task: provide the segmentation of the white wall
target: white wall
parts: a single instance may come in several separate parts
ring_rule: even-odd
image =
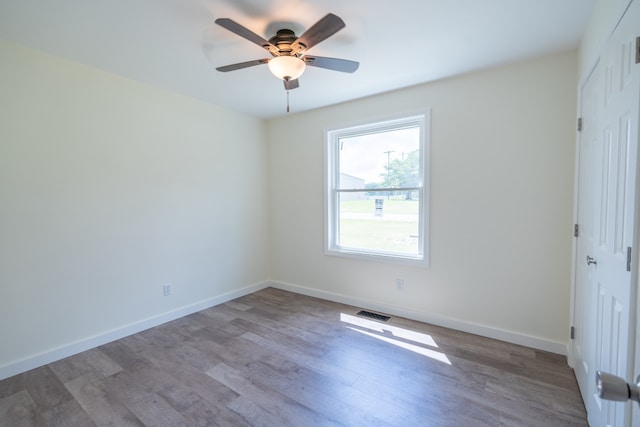
[[[577,54],[571,52],[440,81],[307,113],[296,114],[268,122],[271,215],[271,276],[277,286],[406,315],[563,353],[568,342],[572,229],[573,173],[577,74]],[[428,108],[432,109],[431,208],[431,268],[424,269],[332,257],[323,255],[323,131],[327,128],[381,118]],[[395,278],[405,278],[405,291],[395,290]]]
[[[194,307],[234,295],[246,287],[264,282],[268,277],[267,173],[264,122],[11,44],[0,40],[0,222],[0,378],[80,347],[75,345],[97,337],[111,337],[185,312]],[[173,285],[173,296],[162,297],[162,284]]]

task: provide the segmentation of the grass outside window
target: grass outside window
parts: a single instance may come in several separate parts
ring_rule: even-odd
[[[378,212],[376,208],[375,199],[340,202],[340,245],[344,247],[360,248],[410,254],[418,252],[419,216],[419,201],[414,200],[383,199],[382,212]]]

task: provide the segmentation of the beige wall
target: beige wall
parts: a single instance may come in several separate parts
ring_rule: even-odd
[[[131,331],[149,319],[165,319],[161,316],[206,302],[268,279],[267,172],[263,122],[171,93],[0,41],[0,208],[0,377],[5,367],[53,351],[118,330]],[[173,285],[173,296],[163,298],[161,286],[167,282]]]
[[[575,124],[577,73],[577,53],[570,52],[418,86],[311,112],[296,114],[267,122],[270,166],[271,276],[278,286],[388,311],[559,352],[566,351],[569,324]],[[323,141],[324,129],[431,108],[431,268],[424,269],[324,256]],[[404,291],[395,290],[395,278],[405,279]]]
[[[0,41],[0,296],[0,378],[54,356],[167,319],[260,285],[271,276],[276,285],[377,308],[560,352],[568,336],[574,129],[577,54],[568,53],[432,83],[265,123],[261,121],[8,43]],[[323,131],[327,128],[428,109],[432,109],[431,212],[431,268],[425,269],[329,257],[323,254]],[[162,284],[172,283],[173,296],[162,297]],[[395,278],[405,278],[405,291],[395,290]]]

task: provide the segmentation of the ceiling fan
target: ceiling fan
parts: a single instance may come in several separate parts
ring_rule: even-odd
[[[306,55],[306,51],[334,34],[346,26],[344,21],[336,15],[329,13],[317,22],[300,36],[296,36],[293,30],[284,28],[277,31],[276,35],[267,40],[234,21],[227,18],[216,19],[215,23],[236,34],[258,45],[268,51],[272,57],[217,67],[216,70],[222,72],[228,72],[263,64],[267,64],[273,74],[284,82],[284,86],[287,91],[299,87],[298,79],[307,66],[311,66],[349,73],[355,72],[359,66],[358,62],[343,59]]]

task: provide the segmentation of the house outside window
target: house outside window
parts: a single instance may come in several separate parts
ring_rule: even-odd
[[[423,114],[326,131],[326,206],[325,225],[327,254],[417,264],[428,267],[428,230],[429,194],[428,190],[429,140],[429,112]]]

